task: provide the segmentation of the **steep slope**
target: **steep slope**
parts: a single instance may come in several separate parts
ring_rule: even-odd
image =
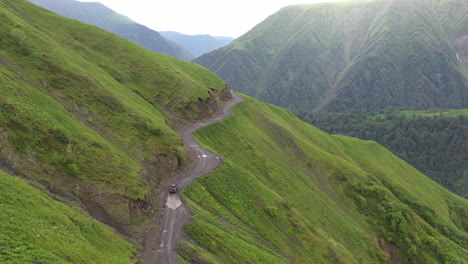
[[[183,242],[178,252],[189,262],[208,263],[466,263],[468,259],[468,201],[447,191],[376,143],[340,136],[331,136],[299,120],[289,111],[248,98],[246,102],[239,104],[232,109],[233,115],[221,122],[202,129],[197,135],[198,139],[215,152],[223,157],[223,165],[214,172],[200,179],[183,191],[183,195],[195,216],[194,223],[186,228],[191,239]]]
[[[222,47],[227,45],[232,42],[234,38],[227,37],[223,37],[207,35],[187,35],[172,31],[160,31],[159,33],[164,37],[176,43],[188,51],[196,57],[198,57],[204,54]]]
[[[377,0],[373,1],[352,1],[294,6],[284,8],[226,47],[200,57],[195,61],[220,75],[234,90],[246,93],[260,99],[280,106],[308,111],[340,111],[352,109],[375,111],[392,107],[406,107],[419,109],[438,108],[468,108],[467,48],[468,44],[468,8],[464,0]]]
[[[132,20],[122,15],[117,13],[105,6],[97,2],[81,2],[73,0],[27,0],[33,3],[61,15],[87,23],[112,32],[138,44],[152,51],[166,54],[184,60],[189,60],[195,58],[189,52],[180,46],[162,37],[158,32],[147,27],[139,24]]]
[[[107,226],[85,214],[53,200],[48,196],[33,188],[25,181],[11,176],[0,170],[0,193],[1,197],[0,210],[0,263],[9,263],[130,263],[135,250],[133,246],[128,243]]]
[[[144,231],[157,222],[151,220],[159,213],[160,190],[159,185],[173,175],[187,160],[186,150],[181,139],[173,130],[188,121],[203,118],[217,111],[219,99],[230,97],[225,83],[213,73],[195,64],[178,60],[166,55],[152,52],[116,35],[86,24],[60,16],[23,0],[0,0],[0,129],[0,169],[11,175],[28,179],[36,186],[44,186],[47,190],[70,203],[73,208],[82,208],[101,221],[114,227],[122,234],[135,239],[143,246]],[[26,243],[28,238],[17,233],[18,239]],[[2,205],[7,197],[0,195]]]
[[[145,237],[145,233],[154,237],[160,212],[161,183],[173,175],[188,159],[182,140],[173,132],[188,120],[200,119],[217,111],[219,100],[229,97],[225,82],[204,68],[161,54],[154,53],[111,33],[59,16],[23,0],[0,0],[0,170],[0,262],[4,263],[131,263],[141,260],[137,248],[155,250]],[[218,171],[194,184],[185,194],[196,216],[188,232],[198,243],[183,241],[180,253],[191,262],[264,263],[286,262],[307,263],[384,263],[389,259],[380,249],[405,262],[410,258],[416,263],[464,263],[467,258],[467,201],[449,193],[375,143],[329,135],[299,121],[288,111],[250,99],[241,105],[227,121],[207,128],[198,134],[203,143],[224,156],[224,165]],[[107,227],[90,218],[84,211],[112,226],[136,246],[126,242]]]
[[[296,113],[301,119],[329,133],[345,135],[367,140],[374,140],[381,144],[425,174],[432,179],[453,192],[468,199],[468,109],[438,112],[433,110],[425,112],[419,111],[401,111],[389,110],[382,113],[371,114],[360,111],[354,111],[338,113],[316,113],[312,114],[303,112]]]

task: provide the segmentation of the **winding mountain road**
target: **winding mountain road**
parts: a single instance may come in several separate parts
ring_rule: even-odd
[[[179,190],[192,183],[195,179],[208,173],[218,167],[221,163],[221,158],[208,150],[201,147],[193,137],[192,133],[198,129],[219,121],[230,115],[229,109],[236,104],[244,100],[242,97],[232,93],[233,99],[224,104],[220,113],[216,116],[188,127],[179,133],[188,149],[191,155],[195,159],[189,165],[190,167],[179,178],[175,183],[179,185]],[[177,241],[180,237],[183,225],[186,223],[190,216],[189,210],[183,203],[179,193],[166,193],[165,198],[165,207],[162,222],[162,229],[160,233],[160,248],[157,252],[157,264],[174,264],[179,262],[175,252]]]

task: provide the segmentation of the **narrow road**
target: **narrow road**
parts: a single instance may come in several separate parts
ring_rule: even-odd
[[[190,163],[190,167],[175,183],[179,185],[179,190],[194,182],[195,179],[208,173],[218,167],[221,163],[220,157],[200,146],[195,139],[192,134],[195,130],[219,121],[230,115],[229,109],[236,104],[244,100],[243,98],[233,93],[233,98],[223,106],[221,112],[216,116],[193,125],[183,130],[180,134],[192,157],[195,157],[194,161]],[[179,193],[165,194],[165,207],[162,222],[162,228],[160,236],[160,248],[157,252],[157,264],[172,264],[179,263],[175,252],[177,241],[181,234],[183,225],[186,223],[190,216],[188,208],[183,204]]]

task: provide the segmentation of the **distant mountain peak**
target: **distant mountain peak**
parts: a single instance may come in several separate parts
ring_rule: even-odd
[[[196,57],[201,56],[201,55],[212,51],[227,45],[235,39],[230,37],[214,36],[207,34],[202,34],[188,35],[180,33],[173,31],[160,31],[161,35],[166,38],[178,44],[183,47],[191,53]]]
[[[102,4],[97,2],[81,2],[73,0],[27,0],[33,3],[61,15],[87,23],[115,33],[144,47],[152,51],[166,54],[180,59],[189,60],[195,57],[179,45],[163,38],[158,32],[147,27],[139,24],[127,17],[116,12]]]
[[[292,109],[299,109],[307,111],[340,111],[360,109],[372,112],[394,107],[405,107],[418,109],[439,108],[468,108],[468,67],[465,63],[468,52],[468,7],[465,0],[444,0],[435,2],[430,0],[409,1],[393,0],[376,0],[372,1],[352,1],[290,6],[282,9],[224,48],[202,56],[195,61],[220,75],[235,90],[246,93],[261,100]]]

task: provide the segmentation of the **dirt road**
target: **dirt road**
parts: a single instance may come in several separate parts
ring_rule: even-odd
[[[220,157],[200,146],[192,135],[193,132],[200,128],[219,121],[230,115],[230,108],[244,99],[240,96],[233,94],[233,98],[223,106],[221,111],[218,115],[214,117],[195,124],[183,130],[180,134],[189,150],[191,156],[196,158],[191,162],[190,167],[176,182],[181,189],[190,184],[197,178],[206,174],[218,167],[221,163]],[[179,193],[166,193],[165,198],[165,207],[162,222],[162,228],[160,238],[160,248],[157,252],[157,264],[172,264],[179,263],[175,252],[177,241],[181,234],[183,225],[186,223],[190,216],[189,211],[182,201]]]

